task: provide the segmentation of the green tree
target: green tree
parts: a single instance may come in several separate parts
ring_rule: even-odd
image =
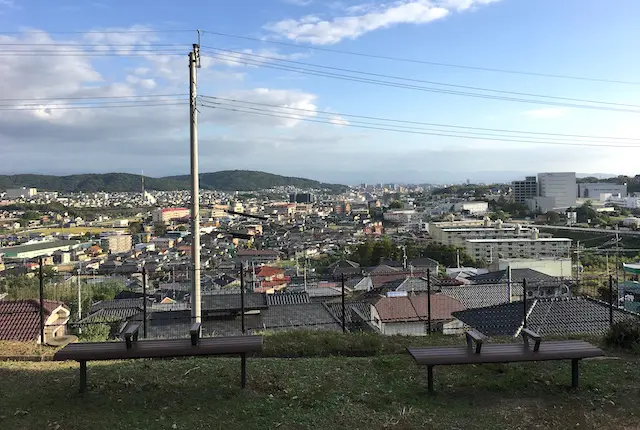
[[[559,214],[557,212],[553,211],[549,211],[546,213],[548,220],[548,222],[551,224],[557,224],[559,223],[561,219]]]
[[[163,236],[167,233],[167,229],[166,225],[162,222],[155,222],[153,225],[153,229],[156,236]]]
[[[135,235],[140,233],[143,231],[143,227],[141,223],[137,221],[136,221],[129,223],[128,229],[130,234]]]
[[[401,201],[397,200],[394,200],[390,203],[389,208],[392,209],[401,209],[403,208],[403,204]]]

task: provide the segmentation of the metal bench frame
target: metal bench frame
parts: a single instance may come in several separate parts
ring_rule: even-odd
[[[107,342],[71,343],[54,354],[53,361],[59,361],[74,360],[80,363],[80,393],[85,393],[87,385],[87,362],[126,359],[159,358],[169,358],[201,356],[239,355],[241,359],[241,387],[246,388],[246,357],[248,353],[262,351],[263,341],[262,336],[244,336],[201,338],[201,323],[195,323],[190,330],[190,339],[146,340],[138,341],[138,332],[141,326],[141,322],[134,322],[123,332],[124,342]]]
[[[487,337],[474,330],[466,331],[466,348],[454,347],[437,347],[407,348],[409,352],[418,365],[427,365],[428,391],[433,393],[433,369],[435,365],[474,364],[544,361],[571,359],[572,365],[572,387],[577,388],[579,381],[579,363],[581,359],[605,355],[602,350],[584,341],[559,341],[542,343],[542,336],[524,327],[521,331],[523,344],[493,344],[484,349],[487,354],[482,354],[484,344]],[[429,352],[434,353],[430,358]]]

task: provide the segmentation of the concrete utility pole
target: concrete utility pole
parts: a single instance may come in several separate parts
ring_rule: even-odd
[[[196,98],[197,82],[197,70],[200,66],[200,49],[199,44],[193,44],[193,51],[189,54],[190,88],[190,144],[191,166],[191,215],[192,223],[191,227],[193,273],[191,299],[191,312],[193,322],[201,322],[201,287],[200,283],[201,279],[200,266],[200,224],[199,201],[199,180],[198,157],[197,114]]]

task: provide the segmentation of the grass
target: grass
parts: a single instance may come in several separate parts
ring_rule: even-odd
[[[122,228],[110,227],[97,227],[94,226],[90,227],[80,227],[58,228],[45,228],[30,230],[30,232],[41,233],[47,235],[58,234],[82,234],[86,233],[97,234],[102,232],[109,231],[122,230]]]
[[[13,429],[251,429],[384,429],[468,429],[587,428],[610,429],[637,428],[638,416],[637,398],[640,376],[635,359],[589,360],[582,363],[581,387],[577,390],[569,389],[570,364],[563,362],[447,367],[436,367],[436,395],[428,396],[424,374],[405,354],[373,357],[321,357],[301,359],[254,358],[248,360],[248,388],[244,391],[239,388],[239,360],[222,358],[146,361],[126,361],[88,365],[89,392],[83,398],[77,393],[78,369],[75,363],[44,363],[10,362],[0,363],[0,428]]]

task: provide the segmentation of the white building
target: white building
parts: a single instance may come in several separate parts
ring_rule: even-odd
[[[615,196],[623,198],[627,196],[627,184],[596,183],[579,183],[577,186],[577,197],[581,198],[605,201],[606,197]]]
[[[470,256],[476,260],[482,259],[491,263],[500,258],[534,258],[557,257],[569,257],[572,240],[568,238],[538,238],[537,235],[527,238],[483,239],[475,239],[467,240],[465,244],[466,251]]]
[[[467,212],[471,215],[483,215],[487,213],[488,209],[488,202],[480,201],[475,201],[471,202],[462,202],[454,204],[454,210],[457,212]]]
[[[384,213],[383,216],[384,220],[387,221],[400,224],[407,224],[416,221],[419,216],[415,210],[391,210]]]
[[[37,189],[33,188],[21,187],[22,188],[11,189],[7,189],[5,194],[5,198],[10,199],[15,199],[22,198],[27,199],[33,197],[37,194]]]
[[[572,260],[566,256],[563,257],[527,259],[515,258],[505,259],[501,258],[493,262],[490,266],[490,271],[499,271],[511,269],[532,269],[550,276],[559,277],[572,277]]]
[[[531,228],[527,226],[505,224],[501,221],[491,222],[487,217],[484,221],[468,222],[464,221],[454,222],[432,223],[429,228],[429,232],[434,241],[444,245],[451,245],[459,247],[465,247],[468,239],[501,239],[525,237],[529,237],[531,233]]]

